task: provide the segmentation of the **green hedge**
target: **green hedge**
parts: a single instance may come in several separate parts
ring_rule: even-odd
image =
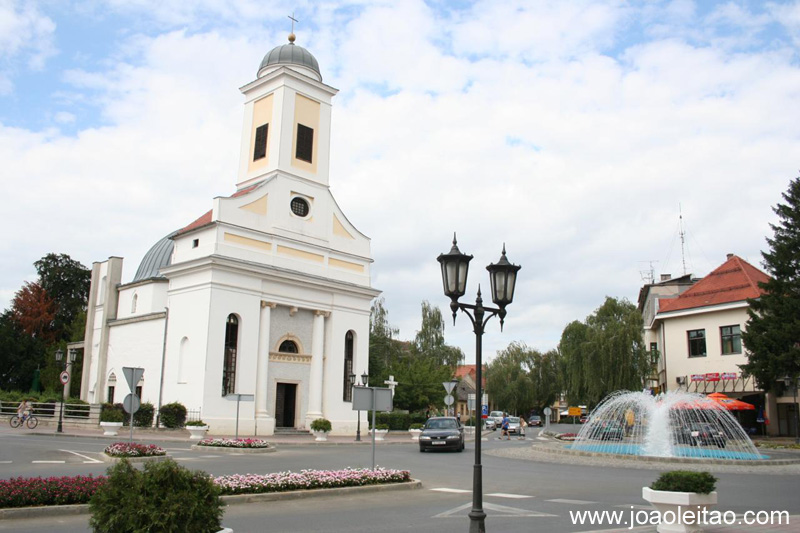
[[[174,402],[168,404],[162,405],[160,412],[160,423],[167,428],[183,428],[186,421],[187,411],[185,406],[178,402]]]
[[[677,470],[662,473],[658,479],[649,487],[653,490],[679,492],[690,492],[707,494],[715,490],[716,478],[708,472],[701,472]]]
[[[426,420],[424,413],[384,412],[376,412],[376,426],[385,425],[391,430],[396,431],[407,431],[412,423],[419,423],[424,424]],[[368,426],[371,427],[372,421],[372,411],[367,411],[368,421]]]

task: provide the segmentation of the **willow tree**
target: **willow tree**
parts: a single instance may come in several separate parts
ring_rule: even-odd
[[[515,414],[526,414],[533,404],[533,383],[531,379],[530,371],[533,365],[532,352],[525,344],[513,342],[505,349],[498,352],[496,357],[489,363],[486,372],[486,390],[492,405],[499,409]]]
[[[610,393],[619,390],[641,390],[650,371],[649,358],[643,342],[642,334],[643,322],[637,307],[625,299],[619,300],[608,296],[604,303],[580,326],[573,322],[563,331],[561,348],[566,364],[568,395],[570,402],[595,405]]]

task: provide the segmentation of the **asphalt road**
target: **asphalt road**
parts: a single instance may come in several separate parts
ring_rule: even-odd
[[[380,532],[420,530],[462,532],[469,527],[467,515],[471,507],[474,444],[469,442],[464,453],[420,453],[414,444],[390,444],[377,447],[376,462],[380,466],[410,470],[412,477],[423,480],[422,490],[370,493],[353,497],[331,497],[229,506],[223,523],[236,531],[313,532]],[[492,451],[512,447],[530,447],[537,431],[529,431],[528,440],[499,441],[491,434],[483,443],[483,489],[488,531],[519,532],[543,531],[550,532],[599,530],[612,526],[574,525],[569,512],[599,510],[630,512],[650,507],[641,499],[641,488],[650,484],[659,472],[635,468],[615,468],[503,458],[493,455]],[[260,455],[228,455],[191,451],[189,442],[153,442],[166,448],[179,463],[217,475],[236,473],[265,473],[278,471],[372,466],[370,446],[280,446],[278,452]],[[15,476],[103,474],[108,464],[96,462],[109,440],[75,437],[35,436],[23,432],[0,429],[0,477],[7,479]],[[739,514],[749,510],[786,510],[792,515],[800,515],[800,502],[797,498],[798,475],[723,472],[718,474],[719,510],[731,510]],[[41,532],[88,532],[88,515],[59,518],[0,520],[0,531]]]

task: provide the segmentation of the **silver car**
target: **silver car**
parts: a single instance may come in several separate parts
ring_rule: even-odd
[[[508,417],[508,428],[509,434],[519,434],[520,430],[520,417]]]
[[[492,418],[487,418],[483,420],[484,424],[484,429],[487,430],[493,430],[493,431],[497,429],[497,425],[494,419]]]

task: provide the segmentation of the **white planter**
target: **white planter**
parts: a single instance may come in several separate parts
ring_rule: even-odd
[[[421,429],[410,429],[408,430],[411,435],[412,442],[413,441],[419,441],[419,437],[422,431]]]
[[[311,430],[311,431],[314,436],[316,441],[320,442],[327,441],[327,437],[328,433],[327,431],[319,431]]]
[[[209,428],[206,424],[205,426],[184,426],[190,433],[190,440],[202,440],[205,436]]]
[[[376,442],[377,441],[383,441],[385,440],[385,436],[388,432],[388,430],[370,430],[371,433],[374,433]]]
[[[660,514],[662,521],[657,527],[658,533],[678,533],[703,532],[702,514],[705,509],[717,504],[717,495],[715,491],[708,494],[685,492],[657,491],[644,486],[642,492],[642,497],[652,505]]]
[[[104,432],[104,436],[117,436],[119,430],[122,428],[123,424],[122,422],[100,422],[100,425]]]

